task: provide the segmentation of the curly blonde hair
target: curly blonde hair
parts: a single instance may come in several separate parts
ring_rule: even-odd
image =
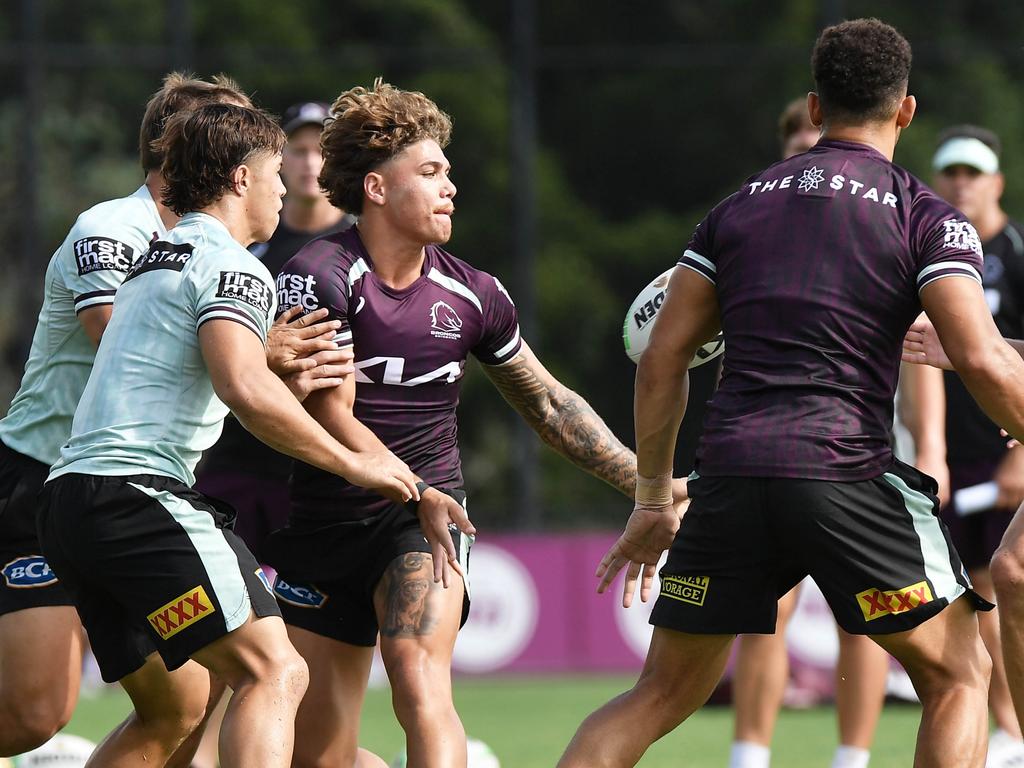
[[[333,205],[352,214],[363,213],[363,182],[366,175],[403,151],[406,147],[425,139],[433,139],[443,148],[449,143],[452,129],[451,118],[421,92],[403,91],[377,78],[370,90],[360,86],[345,91],[335,100],[321,136],[321,145],[324,162],[319,177],[320,185]]]

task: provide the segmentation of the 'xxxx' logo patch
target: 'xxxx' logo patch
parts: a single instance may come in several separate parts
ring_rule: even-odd
[[[856,598],[866,621],[871,621],[885,616],[903,613],[933,601],[934,598],[926,581],[922,581],[899,590],[885,591],[877,589],[868,589],[857,594]]]
[[[161,639],[168,639],[197,621],[214,612],[215,608],[201,585],[190,590],[148,615],[147,619],[157,632]]]
[[[662,576],[660,595],[698,606],[703,605],[711,578],[704,576]]]

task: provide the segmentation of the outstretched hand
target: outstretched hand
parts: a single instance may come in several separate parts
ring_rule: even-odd
[[[597,592],[604,593],[622,568],[627,565],[622,604],[626,608],[631,606],[638,579],[640,582],[640,598],[644,603],[648,600],[653,584],[656,567],[663,552],[671,545],[680,524],[680,513],[673,504],[657,507],[638,505],[634,509],[621,536],[603,558],[595,574],[600,580]]]
[[[329,314],[325,307],[300,316],[303,307],[297,305],[282,313],[275,321],[269,330],[267,340],[267,356],[268,366],[273,372],[282,377],[315,368],[319,363],[312,358],[315,353],[334,350],[339,346],[332,340],[341,324],[338,320],[322,322]]]
[[[909,328],[903,343],[902,360],[908,363],[928,365],[946,370],[954,370],[953,366],[944,350],[933,325],[926,314],[922,313]]]

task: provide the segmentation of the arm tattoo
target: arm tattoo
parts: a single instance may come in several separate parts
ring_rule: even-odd
[[[632,499],[635,490],[636,476],[636,455],[625,447],[586,401],[578,394],[556,382],[551,385],[546,384],[531,367],[526,358],[521,354],[503,366],[484,366],[485,371],[505,399],[526,421],[551,448],[583,469],[608,483]]]
[[[382,591],[384,619],[380,628],[382,635],[389,637],[425,635],[433,631],[437,621],[429,595],[433,591],[431,563],[424,553],[415,552],[403,555],[391,563],[385,573],[378,588]]]

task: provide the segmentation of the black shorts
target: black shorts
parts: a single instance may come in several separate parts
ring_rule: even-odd
[[[159,652],[169,670],[179,668],[191,655],[245,623],[252,612],[258,617],[280,615],[266,577],[242,542],[224,525],[233,519],[233,511],[221,502],[210,499],[169,477],[144,475],[118,477],[65,474],[45,484],[39,511],[39,537],[53,570],[58,574],[77,607],[105,681],[114,682],[140,668],[150,653]]]
[[[1017,509],[1002,509],[993,507],[975,511],[966,511],[958,508],[955,500],[957,491],[993,481],[999,465],[997,460],[963,464],[951,463],[949,467],[953,500],[940,510],[943,520],[949,529],[952,540],[958,551],[964,564],[969,570],[986,569]]]
[[[974,591],[937,511],[935,480],[898,461],[886,473],[870,480],[854,482],[745,477],[692,477],[689,484],[692,501],[662,569],[660,594],[650,617],[653,625],[696,634],[774,633],[778,599],[808,574],[817,582],[840,626],[852,634],[884,634],[909,630],[940,612],[945,606],[965,593],[979,610],[993,608]]]
[[[0,615],[30,608],[73,605],[72,601],[43,556],[36,530],[36,519],[39,495],[50,469],[43,463],[15,451],[0,442],[0,575]]]
[[[430,548],[422,534],[414,503],[390,505],[382,512],[370,518],[336,523],[313,529],[286,528],[271,534],[267,541],[268,563],[279,572],[274,587],[285,623],[352,645],[371,647],[375,645],[379,629],[373,599],[375,589],[388,566],[397,558],[411,552],[430,553]],[[452,527],[452,534],[466,578],[461,626],[468,617],[470,602],[469,553],[472,537],[465,536]],[[461,490],[443,490],[465,506],[466,494]]]

